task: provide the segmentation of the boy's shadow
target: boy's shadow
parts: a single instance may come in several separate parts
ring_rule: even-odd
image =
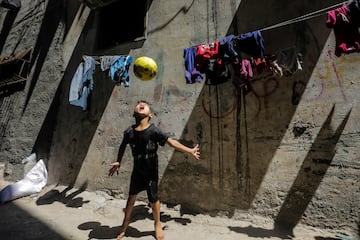
[[[117,236],[120,230],[120,226],[114,227],[110,227],[106,225],[101,226],[101,223],[93,221],[94,222],[87,222],[83,223],[78,226],[78,229],[83,230],[91,230],[88,236],[88,239],[116,239]],[[154,232],[155,231],[142,231],[142,232],[137,229],[133,227],[129,226],[127,229],[126,234],[127,237],[140,238],[146,236],[151,236],[155,237]]]
[[[67,192],[74,188],[69,186],[62,191],[56,190],[51,190],[43,195],[43,196],[39,197],[36,202],[37,205],[42,205],[51,204],[55,202],[56,201],[60,202],[64,204],[68,207],[76,208],[80,207],[85,203],[91,202],[88,200],[84,201],[82,197],[76,197],[77,195],[81,193],[86,189],[87,183],[85,182],[79,189],[67,195]]]
[[[114,227],[110,227],[106,225],[101,226],[101,223],[93,221],[89,221],[91,222],[86,222],[79,225],[77,229],[84,230],[91,230],[89,234],[88,239],[112,239],[116,238],[120,230],[121,226]],[[139,205],[135,205],[132,211],[131,223],[142,220],[148,219],[153,220],[153,217],[151,209],[148,205],[143,204]],[[124,235],[128,237],[139,238],[146,236],[152,236],[155,238],[155,231],[140,231],[134,227],[130,226],[127,228],[126,235]],[[187,218],[176,217],[172,217],[168,214],[163,214],[162,211],[160,217],[162,223],[168,222],[172,220],[183,225],[186,225],[192,221]],[[166,225],[162,227],[164,230],[168,229]]]
[[[134,222],[140,220],[149,219],[153,220],[153,217],[150,205],[140,204],[142,205],[138,205],[134,206],[132,213],[132,218],[131,216],[132,222]],[[169,214],[164,214],[164,212],[161,212],[160,215],[160,221],[163,223],[168,222],[174,220],[174,221],[183,225],[188,225],[186,224],[191,223],[191,220],[189,218],[173,217]]]

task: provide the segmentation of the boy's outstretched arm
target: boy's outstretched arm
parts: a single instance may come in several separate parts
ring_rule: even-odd
[[[172,147],[178,151],[179,151],[190,154],[196,159],[199,160],[200,158],[200,153],[199,144],[196,144],[195,147],[191,148],[188,147],[184,145],[178,141],[169,137],[167,141],[168,144]]]
[[[119,148],[118,153],[117,161],[110,164],[111,166],[111,168],[109,170],[108,176],[113,176],[115,172],[116,172],[118,176],[120,166],[124,153],[125,153],[126,145],[124,141],[123,140]]]

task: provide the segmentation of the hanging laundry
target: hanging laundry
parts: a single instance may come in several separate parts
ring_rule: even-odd
[[[349,15],[352,22],[355,26],[360,27],[360,0],[353,0],[349,5]]]
[[[232,59],[238,57],[241,53],[241,52],[245,53],[251,57],[264,57],[264,51],[265,49],[264,44],[264,40],[262,36],[260,31],[253,31],[255,32],[250,32],[242,34],[236,36],[232,34],[222,38],[219,40],[220,46],[221,51],[225,60]]]
[[[221,51],[223,55],[223,59],[226,61],[230,61],[231,63],[231,60],[239,56],[239,54],[236,48],[236,41],[233,41],[235,35],[231,34],[220,39],[219,42],[220,51]]]
[[[253,77],[253,73],[252,60],[246,59],[235,58],[233,62],[234,75],[239,78],[244,79],[252,78]]]
[[[216,41],[211,43],[198,45],[195,56],[195,68],[201,73],[205,73],[206,79],[205,84],[211,85],[215,84],[219,84],[224,82],[228,80],[231,76],[230,72],[228,68],[222,59],[222,55],[219,48],[219,43],[220,42]]]
[[[226,64],[223,63],[225,62],[220,60],[222,59],[209,59],[209,60],[206,66],[205,73],[206,79],[205,84],[210,85],[215,85],[220,84],[225,82],[232,77],[229,69]]]
[[[335,55],[339,57],[343,53],[348,54],[346,53],[359,52],[360,50],[360,36],[358,28],[354,23],[351,18],[349,14],[349,6],[347,5],[327,12],[327,19],[326,24],[328,28],[333,28],[336,40]]]
[[[271,65],[271,69],[275,75],[280,77],[284,76],[288,76],[292,75],[298,71],[301,71],[303,62],[301,53],[298,53],[295,47],[279,51],[274,54],[273,59],[270,64]]]
[[[236,58],[233,63],[234,72],[235,76],[234,83],[235,84],[243,89],[243,91],[245,94],[249,93],[252,89],[252,87],[250,81],[253,77],[253,68],[251,59],[244,59]]]
[[[263,74],[264,73],[268,73],[270,70],[270,61],[268,57],[260,57],[256,58],[252,58],[253,66],[254,64],[254,69],[257,75]]]
[[[201,44],[197,46],[197,49],[195,57],[195,67],[202,73],[206,71],[210,59],[219,59],[220,62],[221,60],[221,56],[219,50],[219,43],[220,42],[216,41],[208,44]]]
[[[252,66],[250,61],[247,59],[242,59],[241,62],[241,69],[240,74],[241,78],[246,79],[252,78],[253,76]]]
[[[197,50],[197,48],[195,45],[194,47],[186,48],[184,49],[184,53],[183,55],[185,63],[185,78],[187,83],[189,84],[202,82],[203,80],[203,76],[201,72],[196,69],[195,64],[195,58]]]
[[[237,52],[238,53],[242,52],[247,54],[252,57],[264,57],[264,53],[265,49],[264,44],[264,40],[262,36],[260,31],[253,31],[255,32],[250,32],[243,34],[241,34],[232,38],[231,48],[235,48]]]
[[[109,70],[112,63],[113,62],[119,58],[121,56],[101,56],[99,57],[100,63],[100,67],[102,71],[106,71]]]
[[[87,56],[83,56],[83,61],[79,65],[72,79],[70,88],[69,97],[69,101],[71,105],[82,107],[83,111],[87,109],[88,97],[93,89],[93,76],[95,69],[95,59],[91,57]]]
[[[120,57],[114,59],[111,63],[109,71],[109,75],[114,82],[118,85],[124,85],[125,87],[129,87],[130,85],[130,79],[129,70],[130,66],[132,63],[133,59],[131,56],[127,55],[128,56],[118,56]]]
[[[222,58],[222,54],[219,47],[219,41],[215,41],[215,42],[207,44],[202,44],[197,46],[197,50],[195,56],[195,66],[197,70],[201,73],[205,73],[206,79],[205,84],[211,85],[218,84],[222,83],[228,80],[231,76],[230,72],[228,68],[224,62]]]

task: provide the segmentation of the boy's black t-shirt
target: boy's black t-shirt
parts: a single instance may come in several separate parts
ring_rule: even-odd
[[[124,133],[124,139],[125,143],[131,145],[132,154],[134,159],[134,163],[133,174],[138,174],[147,178],[151,180],[158,181],[158,157],[157,153],[158,145],[164,146],[168,139],[168,135],[162,133],[160,129],[155,126],[155,125],[151,123],[149,127],[141,131],[136,131],[134,126],[129,127]]]

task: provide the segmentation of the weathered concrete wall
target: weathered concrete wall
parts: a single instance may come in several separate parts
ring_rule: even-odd
[[[20,161],[34,152],[47,163],[53,131],[48,131],[56,125],[56,120],[58,88],[61,83],[65,69],[76,46],[77,40],[83,28],[82,15],[86,15],[91,10],[84,8],[79,8],[80,2],[50,1],[39,0],[22,4],[7,36],[1,56],[8,56],[31,46],[33,50],[30,73],[24,90],[14,93],[9,96],[0,96],[1,109],[5,111],[0,114],[1,118],[6,118],[5,133],[2,137],[0,147],[1,151],[0,161],[6,163],[5,176],[12,180],[22,179],[24,172]],[[67,34],[72,25],[79,25],[82,27],[73,32],[70,41]],[[8,10],[1,8],[2,19],[7,16]],[[2,29],[9,27],[3,20]],[[76,12],[80,12],[76,17]]]
[[[32,69],[24,91],[16,92],[10,96],[1,99],[1,103],[8,101],[8,97],[12,99],[11,106],[8,110],[12,112],[9,123],[6,127],[5,135],[1,140],[1,148],[0,161],[9,163],[5,174],[15,179],[23,178],[22,167],[20,163],[23,158],[29,156],[31,152],[45,118],[62,76],[62,40],[64,36],[64,23],[61,17],[64,13],[64,9],[61,1],[52,1],[51,7],[47,7],[48,1],[44,1],[36,0],[22,5],[7,37],[3,51],[1,53],[2,56],[7,56],[28,47],[33,47]],[[7,14],[6,10],[1,8],[3,15]],[[6,114],[1,112],[0,116],[4,116]]]
[[[132,165],[130,149],[127,150],[119,176],[107,177],[108,165],[115,160],[124,129],[133,123],[132,112],[137,99],[145,99],[152,102],[155,115],[154,122],[165,132],[189,145],[200,143],[202,161],[197,161],[166,146],[159,150],[161,183],[160,190],[162,201],[173,204],[180,204],[186,210],[211,213],[221,211],[239,218],[243,217],[243,213],[257,213],[274,218],[276,226],[285,224],[292,227],[300,221],[316,226],[358,229],[360,204],[359,161],[359,122],[358,91],[360,86],[357,66],[360,61],[360,55],[356,53],[339,57],[334,56],[334,35],[325,25],[325,15],[279,28],[263,31],[267,53],[295,46],[304,54],[304,70],[290,77],[262,79],[253,83],[255,91],[246,95],[239,92],[230,81],[216,86],[208,86],[203,83],[187,85],[184,78],[183,48],[210,42],[232,33],[238,34],[260,29],[323,8],[341,1],[316,2],[312,1],[291,2],[285,1],[265,1],[261,3],[249,0],[199,1],[172,1],[158,0],[149,5],[148,36],[141,48],[119,47],[107,52],[94,52],[97,37],[98,14],[95,10],[90,13],[76,46],[71,46],[72,37],[64,41],[52,41],[57,52],[47,54],[50,61],[45,62],[29,103],[41,108],[27,107],[24,115],[15,114],[8,133],[3,139],[8,143],[1,146],[1,162],[19,161],[22,156],[31,152],[31,148],[48,158],[49,181],[69,185],[86,185],[93,190],[105,190],[119,197],[126,197]],[[68,95],[71,79],[83,54],[131,54],[134,58],[144,55],[153,57],[158,62],[159,72],[155,80],[143,82],[132,76],[131,87],[115,86],[107,76],[98,69],[95,75],[95,84],[88,112],[68,104]],[[294,81],[301,81],[304,90],[299,105],[293,105],[291,101]],[[69,23],[58,30],[60,36],[76,36],[80,32]],[[41,93],[49,97],[51,104],[43,104]],[[39,88],[49,85],[49,89],[44,91]],[[40,31],[33,31],[35,40]],[[67,64],[59,64],[70,57]],[[53,63],[57,63],[56,69],[52,69]]]

